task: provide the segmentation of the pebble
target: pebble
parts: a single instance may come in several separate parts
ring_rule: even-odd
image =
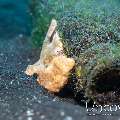
[[[63,119],[66,120],[73,120],[73,119],[71,116],[67,116]]]
[[[63,112],[62,110],[60,113],[61,116],[64,116],[65,114],[64,110]]]
[[[45,115],[41,115],[40,117],[42,120],[45,119]]]
[[[33,116],[34,115],[33,110],[28,109],[26,113],[28,117],[29,116]]]

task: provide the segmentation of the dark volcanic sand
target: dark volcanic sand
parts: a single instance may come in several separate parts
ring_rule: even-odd
[[[0,0],[0,120],[97,120],[95,119],[102,120],[110,120],[114,119],[120,120],[119,115],[119,111],[117,112],[112,112],[113,116],[105,115],[101,115],[98,113],[99,115],[93,116],[89,116],[86,111],[86,108],[76,104],[75,103],[71,98],[63,98],[56,96],[53,95],[44,90],[43,88],[39,86],[35,80],[35,77],[28,77],[28,76],[24,74],[24,72],[28,64],[32,64],[39,59],[39,49],[32,49],[31,45],[30,44],[30,39],[29,39],[31,27],[30,26],[31,23],[28,11],[28,3],[24,0]]]

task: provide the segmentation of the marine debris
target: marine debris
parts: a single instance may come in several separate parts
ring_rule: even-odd
[[[53,20],[49,29],[43,45],[39,62],[38,62],[32,66],[28,66],[26,73],[30,75],[35,73],[39,74],[38,80],[40,84],[50,91],[54,92],[58,92],[67,84],[69,84],[75,95],[75,98],[81,91],[85,99],[92,100],[98,104],[109,104],[120,103],[120,9],[120,5],[119,1],[107,0],[103,6],[103,2],[100,2],[99,6],[95,5],[95,0],[92,1],[87,4],[82,1],[79,5],[81,5],[81,9],[74,11],[65,11],[58,17],[57,15],[57,21]],[[56,80],[58,81],[56,86]],[[52,71],[49,73],[48,71]],[[39,14],[38,17],[39,19]]]

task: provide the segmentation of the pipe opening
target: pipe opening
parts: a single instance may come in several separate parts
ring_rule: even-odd
[[[120,70],[116,69],[107,69],[102,72],[99,73],[99,75],[98,73],[94,79],[95,84],[94,87],[93,93],[94,95],[94,99],[99,103],[103,104],[116,103],[120,103]]]
[[[96,86],[95,87],[97,88],[95,88],[98,93],[101,93],[111,91],[115,91],[119,89],[120,87],[120,71],[118,70],[112,69],[114,70],[105,70],[104,73],[99,73],[96,77],[96,83],[95,81]]]

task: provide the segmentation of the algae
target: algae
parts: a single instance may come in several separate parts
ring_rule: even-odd
[[[107,1],[101,0],[102,1],[94,0],[85,0],[77,1],[79,0],[73,1],[75,0],[69,1],[62,1],[58,0],[58,1],[51,0],[37,1],[38,3],[35,8],[35,27],[33,31],[33,41],[38,45],[42,44],[43,39],[46,32],[48,28],[51,18],[56,18],[58,22],[58,28],[59,34],[62,39],[62,42],[64,46],[64,50],[66,55],[75,59],[76,64],[70,75],[70,80],[72,84],[75,95],[81,91],[84,92],[84,97],[90,99],[91,99],[97,103],[102,104],[112,103],[116,102],[120,102],[119,85],[120,87],[120,28],[120,2],[117,0],[116,1],[112,0],[105,0]]]

